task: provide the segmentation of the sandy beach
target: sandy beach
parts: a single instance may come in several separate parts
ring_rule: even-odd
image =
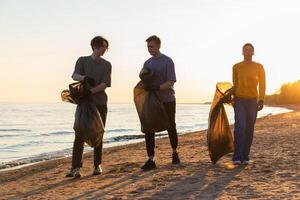
[[[225,156],[215,165],[211,163],[208,154],[206,140],[206,131],[196,132],[179,136],[179,152],[182,164],[178,166],[171,166],[171,150],[168,138],[156,139],[156,162],[158,169],[146,172],[142,172],[139,167],[147,160],[144,142],[123,146],[104,149],[103,175],[97,176],[92,176],[92,153],[85,154],[81,178],[77,179],[64,177],[70,166],[70,158],[47,161],[18,169],[0,172],[0,199],[300,199],[300,112],[297,108],[294,112],[265,117],[257,120],[253,145],[251,152],[251,161],[249,165],[236,167],[231,164],[231,155]]]

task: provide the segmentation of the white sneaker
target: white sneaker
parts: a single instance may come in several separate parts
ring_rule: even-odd
[[[99,166],[95,167],[93,173],[93,175],[98,175],[102,174],[103,170],[102,172],[102,169],[100,164]]]
[[[78,178],[81,177],[80,170],[80,168],[78,168],[72,169],[74,168],[70,169],[71,170],[67,172],[66,177],[74,177]]]
[[[232,162],[234,163],[232,164],[237,165],[241,165],[241,161],[237,160],[236,160]]]
[[[241,163],[244,165],[248,165],[249,163],[249,161],[247,160],[245,160]]]

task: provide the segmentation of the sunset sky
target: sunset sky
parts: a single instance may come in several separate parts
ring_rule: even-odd
[[[95,35],[102,35],[110,41],[110,47],[104,58],[112,62],[112,87],[107,90],[110,103],[117,102],[132,102],[133,88],[139,79],[138,74],[145,60],[150,57],[147,51],[145,40],[148,36],[156,34],[162,39],[162,52],[172,58],[175,63],[177,82],[175,86],[177,102],[184,103],[193,103],[211,101],[214,93],[216,83],[222,81],[231,81],[232,65],[242,60],[241,50],[244,43],[251,42],[255,47],[255,55],[254,60],[263,64],[265,68],[267,80],[267,93],[270,94],[279,89],[282,83],[295,81],[300,79],[300,61],[299,57],[300,31],[299,25],[300,13],[300,3],[296,0],[188,0],[163,0],[159,1],[131,0],[121,1],[114,0],[82,1],[28,0],[24,1],[8,0],[0,0],[0,102],[60,102],[60,92],[72,82],[71,75],[78,57],[91,54],[90,41]]]

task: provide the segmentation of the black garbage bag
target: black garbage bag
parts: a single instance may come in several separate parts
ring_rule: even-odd
[[[223,156],[234,151],[234,147],[232,134],[226,112],[223,104],[227,103],[233,105],[233,92],[232,85],[226,81],[221,83],[217,83],[216,90],[213,101],[211,105],[208,123],[207,137],[208,147],[209,153],[211,160],[214,164]]]
[[[153,75],[151,71],[147,68],[143,68],[140,74],[141,81],[135,86],[134,91],[134,101],[141,125],[141,131],[144,133],[151,133],[165,131],[170,127],[167,114],[163,105],[157,93],[158,92],[149,92],[144,89],[151,83],[151,79]]]
[[[80,104],[87,99],[87,91],[88,85],[83,81],[79,81],[81,82],[76,82],[69,85],[69,90],[63,90],[61,94],[62,101],[77,104],[79,105]]]
[[[104,127],[100,114],[97,109],[97,108],[94,104],[89,101],[84,101],[79,105],[77,106],[75,114],[75,120],[73,128],[76,134],[81,137],[86,143],[92,147],[96,147],[97,146],[102,142],[104,133]]]
[[[75,120],[73,128],[75,132],[75,134],[82,138],[86,143],[92,147],[98,146],[102,142],[103,138],[104,130],[104,126],[99,112],[96,106],[90,97],[87,93],[88,86],[84,81],[73,83],[69,85],[69,90],[62,91],[61,96],[63,101],[72,103],[77,104],[75,115]]]

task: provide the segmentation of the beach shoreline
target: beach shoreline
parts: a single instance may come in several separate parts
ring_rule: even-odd
[[[205,130],[179,136],[179,152],[182,164],[178,166],[171,165],[171,150],[168,138],[161,138],[156,140],[156,161],[158,169],[148,172],[143,172],[139,169],[147,158],[144,142],[108,148],[104,149],[103,156],[103,165],[104,173],[100,176],[91,176],[93,153],[85,153],[81,179],[76,179],[64,177],[71,164],[71,157],[47,161],[13,170],[4,171],[0,172],[0,182],[1,186],[0,195],[2,199],[64,199],[68,198],[101,199],[209,199],[236,199],[240,198],[253,199],[262,199],[269,198],[273,199],[288,198],[300,198],[299,149],[300,133],[300,115],[299,106],[292,112],[264,117],[257,120],[253,145],[251,155],[253,159],[248,166],[234,167],[230,161],[230,155],[224,156],[215,166],[211,162],[208,155]]]
[[[50,152],[45,152],[27,157],[0,163],[0,172],[3,171],[18,169],[24,167],[22,166],[27,166],[41,162],[47,161],[49,160],[58,159],[66,157],[71,156],[72,152],[72,147],[69,146],[68,148],[57,150],[51,151],[49,148]],[[110,137],[109,140],[104,142],[104,148],[109,148],[113,146],[117,146],[129,144],[134,143],[143,142],[144,140],[142,132],[138,135],[132,135],[133,138],[130,138],[126,139],[125,137],[129,137],[125,134],[124,136],[118,136],[119,138],[112,138],[117,141],[110,141],[111,139]],[[181,135],[186,134],[197,131],[202,131],[207,129],[207,125],[206,127],[201,126],[201,128],[197,129],[189,130],[189,131],[178,129],[178,133]],[[263,115],[267,116],[274,115],[278,114],[278,111],[274,110],[276,111],[271,110],[272,113],[268,114],[268,108],[267,111]],[[168,136],[167,135],[166,131],[161,133],[157,133],[155,137],[159,138],[158,135],[162,135],[164,137]],[[289,109],[286,105],[278,106],[276,105],[271,106],[276,109],[276,107],[279,107],[285,109]],[[86,147],[84,153],[90,152],[93,150],[87,146]],[[263,116],[262,116],[258,118],[265,117]],[[124,139],[123,139],[120,137],[124,137]],[[284,112],[288,112],[290,111],[286,111]],[[272,106],[277,106],[275,107]]]
[[[25,157],[0,163],[0,172],[3,171],[12,170],[20,168],[37,163],[55,159],[58,159],[70,156],[72,155],[72,147],[67,143],[65,144],[69,146],[66,148],[54,150],[48,149],[48,153],[46,150],[42,153],[35,154]],[[143,134],[139,132],[139,134],[133,133],[129,137],[126,131],[123,136],[114,136],[110,138],[104,142],[104,148],[106,148],[134,143],[142,142],[144,141]],[[279,113],[288,112],[283,110],[290,109],[285,105],[280,106],[272,105],[271,109],[267,109],[263,114],[260,114],[259,118],[266,116],[275,115]],[[202,125],[196,129],[195,128],[188,130],[189,131],[180,128],[182,124],[178,123],[178,133],[181,135],[186,134],[197,131],[202,131],[207,129],[207,125],[205,126]],[[167,132],[156,133],[156,137],[159,138],[158,136],[162,135],[162,137],[167,137]],[[85,153],[93,151],[92,149],[86,145]],[[23,145],[30,141],[30,135],[27,140],[23,141]],[[183,118],[182,117],[182,113],[179,112],[179,119]],[[72,138],[68,136],[69,140],[67,141],[72,141]],[[282,110],[277,110],[277,108],[282,108]],[[110,128],[107,133],[111,132]],[[203,116],[199,119],[203,120]],[[5,145],[5,137],[3,141]],[[7,143],[11,142],[8,139]],[[20,151],[20,148],[15,150]],[[107,137],[110,134],[106,134]],[[13,153],[12,156],[16,156]],[[42,138],[42,143],[44,140]],[[233,113],[229,113],[230,115]],[[138,129],[135,130],[138,131]],[[52,141],[55,142],[55,140]],[[14,138],[17,139],[19,138]],[[13,150],[15,149],[10,149]]]

